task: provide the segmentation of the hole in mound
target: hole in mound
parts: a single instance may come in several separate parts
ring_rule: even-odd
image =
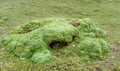
[[[60,42],[61,41],[56,41],[54,42],[53,42],[49,44],[50,48],[55,49],[59,49],[65,46],[67,46],[71,43],[62,41]]]
[[[59,41],[55,41],[49,44],[50,48],[55,49],[59,49],[65,46],[67,46],[73,42],[74,40],[75,42],[76,36],[73,36],[72,39],[72,41],[70,42]]]
[[[72,38],[72,42],[75,41],[77,36],[73,36]]]

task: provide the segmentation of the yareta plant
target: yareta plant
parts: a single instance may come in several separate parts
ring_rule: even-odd
[[[94,22],[87,18],[85,19],[66,18],[55,18],[57,19],[51,18],[53,19],[47,19],[30,21],[29,23],[19,26],[13,30],[9,32],[7,36],[2,39],[2,42],[6,48],[7,51],[12,52],[17,56],[19,57],[31,59],[33,62],[42,63],[43,63],[51,59],[53,54],[51,50],[54,46],[54,48],[60,47],[62,50],[63,46],[68,46],[68,47],[64,47],[67,49],[67,48],[71,49],[70,52],[74,53],[80,57],[82,59],[100,59],[105,57],[110,51],[109,45],[108,44],[104,39],[106,36],[107,35],[105,31],[95,26]],[[75,44],[74,48],[70,47],[69,46],[71,46],[71,44]]]

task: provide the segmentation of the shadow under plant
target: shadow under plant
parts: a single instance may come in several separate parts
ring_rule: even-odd
[[[98,60],[103,59],[106,55],[110,53],[110,49],[108,43],[103,39],[107,36],[106,32],[101,29],[96,27],[94,23],[94,22],[87,18],[86,19],[68,18],[53,18],[51,19],[35,20],[23,25],[19,26],[15,29],[9,32],[9,34],[5,37],[2,40],[3,45],[6,47],[6,50],[21,58],[25,58],[30,59],[34,62],[41,63],[43,63],[51,59],[54,53],[54,52],[51,51],[54,49],[64,49],[60,52],[62,52],[66,55],[76,54],[77,55],[83,60],[90,60],[90,59],[94,60]],[[65,52],[65,50],[70,50],[69,52]]]

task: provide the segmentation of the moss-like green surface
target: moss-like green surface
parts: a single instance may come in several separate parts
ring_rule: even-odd
[[[57,45],[57,44],[62,45],[57,47],[61,48],[59,47],[63,48],[63,44],[60,44],[61,41],[61,43],[63,42],[68,44],[65,46],[70,46],[71,42],[75,43],[76,44],[75,48],[71,48],[71,52],[74,53],[76,53],[77,56],[78,54],[80,58],[85,60],[94,59],[100,59],[104,57],[104,56],[110,52],[110,49],[107,43],[103,40],[100,39],[104,39],[104,38],[106,35],[105,31],[101,30],[101,29],[96,27],[94,23],[89,19],[68,19],[62,18],[64,19],[57,18],[59,19],[50,19],[42,20],[38,22],[39,21],[30,22],[29,24],[25,24],[21,26],[20,26],[13,30],[2,40],[4,45],[8,51],[13,52],[16,56],[31,59],[33,62],[44,63],[46,60],[47,62],[52,55],[51,54],[52,51],[49,50],[51,46],[50,46],[52,43],[52,46]],[[93,36],[89,33],[93,33],[94,36]],[[75,42],[73,41],[78,41],[80,42]],[[85,35],[85,34],[89,34],[90,35]],[[55,43],[58,42],[60,42],[59,43]],[[78,39],[75,39],[76,38]]]
[[[81,61],[79,56],[75,53],[69,52],[73,49],[69,48],[72,47],[77,46],[73,43],[71,43],[67,48],[57,49],[50,50],[52,55],[52,57],[49,61],[42,64],[39,64],[29,61],[29,59],[20,58],[16,57],[13,53],[9,53],[9,52],[5,50],[5,48],[0,41],[0,69],[2,71],[119,71],[120,69],[120,36],[119,38],[120,32],[119,33],[120,27],[120,17],[119,15],[120,11],[119,6],[120,8],[120,0],[11,0],[0,0],[0,19],[1,19],[7,16],[8,20],[1,23],[0,26],[0,40],[7,34],[16,27],[23,24],[31,24],[27,21],[29,21],[33,20],[32,23],[41,21],[43,18],[43,20],[47,18],[78,18],[82,19],[85,18],[89,18],[93,20],[97,26],[98,27],[106,31],[108,36],[105,39],[109,44],[112,51],[112,54],[107,56],[108,57],[103,60],[98,60],[96,61],[92,59],[93,60],[88,60],[88,62],[85,62]],[[96,36],[93,31],[90,33],[84,33],[84,36],[94,37]],[[25,33],[31,30],[33,30],[39,27],[40,26],[36,26],[36,28],[32,28],[23,32],[19,32],[21,33]],[[78,43],[80,42],[76,40],[75,42]],[[32,24],[31,27],[33,26]]]

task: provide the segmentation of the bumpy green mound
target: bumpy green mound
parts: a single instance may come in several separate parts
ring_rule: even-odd
[[[92,59],[90,58],[95,59],[103,59],[106,54],[110,52],[109,46],[108,43],[105,43],[107,42],[102,39],[94,38],[86,37],[80,41],[74,50],[74,52],[76,52],[82,59],[87,60]]]
[[[49,50],[45,49],[41,51],[41,50],[38,51],[34,53],[34,54],[31,59],[33,61],[39,63],[44,63],[44,62],[49,60],[51,57],[51,52]]]
[[[49,60],[52,56],[52,52],[50,48],[55,47],[63,47],[64,45],[66,46],[70,46],[71,43],[75,43],[75,48],[71,48],[71,50],[72,52],[77,54],[81,58],[86,59],[98,59],[102,58],[107,54],[108,54],[110,50],[108,45],[104,40],[103,38],[106,37],[106,32],[98,28],[96,28],[95,24],[89,19],[74,19],[72,18],[68,19],[61,18],[57,19],[52,19],[36,20],[30,22],[26,24],[20,26],[13,30],[9,32],[8,36],[4,37],[2,41],[4,45],[9,52],[13,52],[16,56],[21,57],[27,58],[32,60],[33,62],[44,63],[44,62]],[[69,47],[65,47],[67,48]]]

